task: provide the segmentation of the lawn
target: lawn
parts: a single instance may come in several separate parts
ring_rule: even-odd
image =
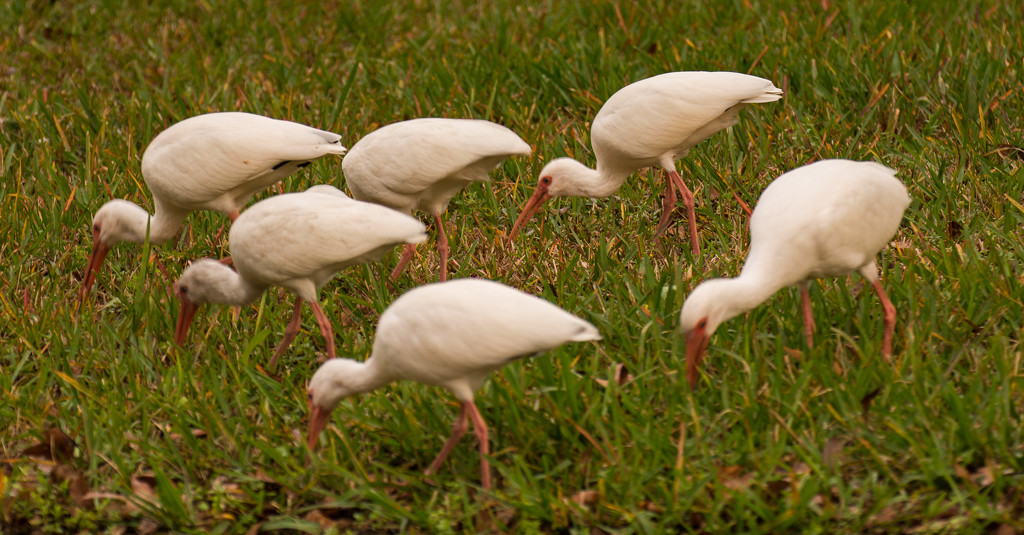
[[[1024,194],[1024,12],[1013,2],[725,1],[715,2],[325,2],[268,7],[257,2],[8,1],[0,5],[0,529],[5,533],[164,532],[667,533],[1024,533]],[[529,142],[535,153],[505,161],[488,185],[476,185],[456,196],[447,214],[454,277],[486,277],[542,296],[598,326],[603,342],[568,345],[496,372],[476,400],[490,426],[494,491],[481,491],[475,439],[468,435],[431,482],[421,474],[449,433],[458,404],[447,391],[403,382],[338,406],[315,454],[305,446],[306,382],[324,357],[323,342],[311,313],[273,378],[264,371],[291,311],[291,295],[273,290],[236,317],[227,306],[203,310],[184,350],[172,343],[177,304],[156,259],[175,277],[189,260],[211,254],[223,214],[192,213],[179,237],[160,247],[116,247],[88,304],[79,311],[76,299],[91,245],[90,217],[110,197],[153,207],[138,164],[149,141],[167,126],[198,113],[246,110],[338,132],[348,147],[380,125],[422,116],[469,117],[499,121]],[[767,183],[787,170],[823,158],[873,159],[896,169],[913,199],[899,231],[878,257],[882,280],[898,312],[892,362],[880,358],[882,319],[876,297],[855,277],[815,282],[811,291],[818,331],[813,349],[804,343],[798,292],[791,288],[717,329],[697,390],[684,380],[685,343],[675,331],[687,292],[706,278],[738,274],[750,238],[734,192],[752,206]],[[738,125],[701,143],[677,167],[696,195],[702,255],[690,255],[685,223],[655,239],[660,209],[661,171],[638,171],[609,199],[555,199],[510,246],[504,239],[548,159],[569,155],[593,165],[588,124],[607,97],[629,82],[676,70],[729,70],[767,77],[786,92],[784,100],[745,109]],[[353,315],[336,333],[339,355],[366,358],[378,316],[399,294],[438,276],[431,241],[393,287],[384,282],[400,253],[341,273],[320,292],[328,316]],[[340,158],[325,158],[281,183],[286,192],[325,182],[344,187]],[[620,364],[633,376],[622,385],[613,380]]]

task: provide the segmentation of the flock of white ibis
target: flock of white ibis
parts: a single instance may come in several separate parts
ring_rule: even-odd
[[[479,443],[482,487],[490,489],[488,430],[472,398],[490,373],[511,362],[574,341],[601,340],[596,327],[542,299],[493,281],[470,279],[446,281],[449,249],[442,216],[453,196],[472,183],[488,181],[488,173],[508,157],[529,155],[532,148],[511,130],[486,120],[419,118],[385,126],[363,137],[347,154],[338,134],[242,112],[204,114],[179,122],[155,137],[142,157],[142,173],[154,199],[155,215],[125,200],[113,200],[100,207],[93,219],[93,249],[82,281],[81,300],[85,300],[107,253],[117,242],[160,244],[175,235],[190,210],[209,209],[229,214],[229,258],[193,261],[172,286],[181,306],[173,340],[181,346],[200,303],[250,304],[272,285],[287,288],[296,295],[294,311],[270,363],[271,370],[299,331],[302,302],[309,302],[324,337],[328,359],[309,380],[309,449],[313,449],[333,410],[343,398],[404,379],[449,388],[462,405],[450,437],[426,472],[434,474],[472,423]],[[893,170],[874,162],[824,160],[786,172],[765,188],[750,217],[751,246],[744,267],[736,278],[707,280],[691,291],[680,313],[679,328],[686,337],[686,373],[693,389],[711,336],[721,323],[757,306],[781,288],[796,284],[800,289],[808,347],[814,328],[808,291],[810,279],[859,273],[872,284],[884,308],[883,356],[890,356],[896,312],[880,283],[874,257],[894,235],[911,198]],[[692,254],[699,254],[694,197],[674,166],[697,143],[734,124],[744,106],[782,99],[782,91],[766,79],[730,72],[673,72],[638,81],[612,94],[593,120],[591,134],[596,170],[569,158],[557,158],[542,168],[536,189],[508,234],[512,240],[547,199],[559,196],[610,197],[636,169],[658,165],[666,173],[658,236],[668,227],[678,199],[685,206]],[[371,356],[364,362],[336,357],[332,323],[319,304],[317,291],[344,267],[376,260],[398,245],[405,247],[391,278],[399,277],[420,243],[427,240],[426,227],[411,215],[416,208],[430,214],[436,227],[441,282],[414,288],[395,300],[380,317]],[[299,193],[274,195],[240,212],[250,197],[329,153],[343,156],[343,174],[352,198],[331,185],[318,185]]]

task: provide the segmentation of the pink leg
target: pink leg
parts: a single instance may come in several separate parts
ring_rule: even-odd
[[[416,248],[416,244],[405,244],[403,251],[403,254],[398,264],[391,273],[391,279],[396,280],[403,271],[414,255]]]
[[[463,401],[460,412],[453,426],[451,435],[437,456],[425,472],[426,475],[437,473],[441,465],[453,449],[456,444],[462,437],[468,429],[468,419],[469,403]]]
[[[440,281],[443,282],[447,280],[447,262],[449,250],[449,245],[445,230],[444,224],[441,218],[441,214],[434,214],[435,223],[438,230],[437,247],[440,259]]]
[[[676,170],[667,171],[669,179],[673,181],[680,193],[680,197],[687,210],[687,215],[690,233],[691,243],[691,250],[693,255],[699,255],[700,251],[696,222],[695,209],[695,201],[692,193],[687,187]]]
[[[733,190],[732,194],[737,202],[739,203],[741,207],[747,215],[748,220],[745,227],[749,228],[749,219],[752,215],[752,210],[746,202]]]
[[[328,357],[330,359],[336,358],[335,344],[332,326],[330,321],[326,316],[319,304],[315,302],[310,302],[311,307],[317,320],[325,340]]]
[[[293,314],[285,330],[284,337],[273,355],[268,367],[271,371],[275,369],[277,359],[281,355],[294,339],[299,331],[300,325],[302,303],[302,299],[297,297],[293,309]]]
[[[213,240],[213,248],[215,252],[219,246],[219,242],[225,226],[221,225],[218,231]],[[237,220],[240,215],[239,211],[235,210],[227,214],[229,218],[232,223]],[[224,263],[224,258],[220,261],[226,265],[230,265],[230,256],[225,258],[229,261]],[[213,254],[216,256],[216,253]]]
[[[488,429],[486,424],[472,400],[468,404],[470,418],[473,422],[475,433],[478,439],[479,444],[482,487],[486,490],[491,489],[491,476],[488,459],[489,451]]]
[[[219,248],[219,244],[221,236],[225,226],[221,225],[218,230],[213,239],[212,245],[212,249],[214,250],[213,256],[217,256],[216,250]]]
[[[677,198],[675,185],[666,173],[665,178],[665,186],[663,190],[663,211],[655,235],[660,236],[668,227]]]
[[[802,283],[799,285],[801,296],[801,302],[804,320],[805,333],[808,347],[813,347],[813,334],[815,330],[813,315],[809,293],[809,283]]]
[[[880,299],[883,308],[884,314],[885,329],[883,339],[882,355],[886,360],[890,360],[891,354],[891,343],[895,327],[896,312],[895,308],[889,299],[879,280],[874,280],[873,286]]]

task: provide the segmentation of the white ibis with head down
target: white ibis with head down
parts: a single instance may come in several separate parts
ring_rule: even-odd
[[[692,388],[696,385],[698,370],[711,336],[721,323],[757,306],[783,287],[796,285],[800,288],[807,344],[811,345],[814,326],[809,297],[809,280],[821,277],[835,277],[857,272],[871,283],[881,302],[884,313],[883,357],[890,357],[896,310],[882,287],[874,258],[895,234],[910,200],[905,187],[895,176],[895,171],[878,163],[843,160],[824,160],[795,169],[780,176],[763,191],[750,219],[751,243],[747,259],[738,277],[708,280],[698,285],[687,298],[681,310],[679,330],[687,336],[687,378]]]
[[[143,154],[141,166],[143,177],[153,196],[155,212],[152,216],[140,206],[122,199],[110,200],[97,211],[92,220],[93,246],[81,289],[81,299],[85,298],[109,250],[119,242],[143,243],[148,238],[151,244],[161,244],[176,234],[186,216],[193,210],[212,210],[225,213],[234,221],[251,196],[301,169],[314,160],[329,154],[343,155],[347,149],[340,144],[339,135],[300,124],[241,112],[221,112],[196,116],[174,124],[156,136]]]
[[[510,238],[514,238],[541,205],[550,198],[564,196],[603,198],[615,193],[631,173],[641,168],[657,165],[663,168],[665,175],[662,215],[656,233],[661,234],[668,226],[678,193],[686,207],[693,255],[699,252],[693,195],[675,169],[675,161],[684,157],[696,144],[721,130],[736,124],[739,112],[749,104],[772,102],[782,98],[782,91],[766,79],[734,72],[670,72],[630,84],[613,94],[599,110],[591,126],[591,142],[598,166],[594,170],[571,158],[558,158],[548,163],[541,171],[537,187],[510,232]]]
[[[347,185],[356,199],[384,205],[408,214],[419,208],[433,217],[438,232],[437,247],[440,258],[440,281],[446,280],[449,247],[442,216],[454,195],[473,182],[489,181],[488,174],[510,155],[530,155],[531,147],[507,127],[484,120],[435,118],[421,118],[391,124],[380,128],[360,139],[347,154],[342,164]],[[408,244],[391,277],[396,279],[414,254],[416,245]]]
[[[600,334],[593,325],[544,300],[492,281],[477,279],[461,279],[418,287],[401,296],[381,315],[371,356],[364,362],[340,358],[325,362],[313,376],[307,389],[311,413],[307,445],[313,449],[333,410],[344,397],[370,391],[397,380],[412,380],[449,389],[461,403],[461,410],[449,438],[427,470],[427,474],[436,473],[445,459],[468,428],[471,419],[479,442],[482,487],[490,488],[488,429],[474,402],[474,392],[480,388],[488,375],[517,359],[551,349],[567,342],[601,340]]]
[[[182,345],[199,305],[206,303],[241,305],[252,303],[270,286],[280,286],[292,291],[296,296],[292,317],[269,365],[272,370],[277,360],[298,333],[303,300],[310,304],[325,339],[328,357],[335,357],[333,328],[317,301],[318,290],[340,270],[352,265],[374,261],[396,245],[426,241],[426,227],[418,220],[388,208],[351,199],[332,186],[319,185],[302,192],[274,196],[257,203],[240,215],[230,229],[229,246],[235,270],[212,259],[203,259],[192,263],[174,284],[174,289],[181,302],[175,333],[175,343]]]

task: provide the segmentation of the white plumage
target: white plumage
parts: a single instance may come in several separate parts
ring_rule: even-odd
[[[532,355],[572,341],[600,340],[600,334],[593,325],[542,299],[488,280],[462,279],[418,287],[401,296],[381,315],[371,356],[365,363],[342,358],[328,361],[312,376],[308,390],[311,415],[308,442],[313,449],[332,412],[342,398],[372,390],[397,380],[411,380],[450,389],[463,406],[449,439],[426,472],[434,474],[468,427],[468,419],[472,419],[480,445],[482,484],[485,489],[490,487],[487,428],[473,401],[474,392],[480,388],[489,374],[518,358]]]
[[[510,155],[530,155],[532,149],[516,134],[503,126],[483,120],[433,118],[422,118],[395,123],[380,128],[362,138],[352,148],[342,163],[347,185],[356,199],[385,205],[410,215],[416,208],[433,216],[438,231],[437,246],[440,257],[440,280],[446,280],[447,273],[448,242],[441,217],[453,196],[471,183],[490,180],[488,174]],[[408,245],[391,277],[397,277],[414,254],[415,245]]]
[[[780,99],[783,93],[768,80],[748,75],[729,72],[671,72],[645,79],[626,86],[611,96],[600,109],[591,126],[591,142],[598,166],[594,170],[571,158],[559,158],[551,161],[541,171],[537,187],[509,234],[513,238],[543,203],[550,198],[559,196],[608,197],[617,191],[629,175],[637,169],[657,165],[665,170],[663,210],[657,233],[661,233],[667,228],[678,192],[687,208],[693,254],[699,253],[693,197],[675,168],[675,161],[684,157],[693,146],[715,133],[736,123],[738,114],[748,104],[770,102]]]
[[[336,272],[349,266],[374,260],[398,244],[423,242],[426,238],[426,227],[415,219],[388,208],[351,199],[332,186],[319,185],[302,192],[275,196],[257,203],[241,215],[232,226],[229,235],[229,247],[236,270],[210,259],[197,260],[188,267],[174,286],[181,301],[181,309],[176,327],[175,340],[180,346],[184,341],[190,324],[199,305],[206,303],[241,305],[252,303],[270,286],[282,286],[296,294],[295,308],[285,334],[270,363],[271,369],[298,331],[302,301],[309,301],[325,338],[328,356],[335,357],[333,330],[317,301],[317,292]]]
[[[738,278],[706,280],[695,288],[682,306],[679,329],[687,336],[687,376],[692,387],[696,384],[698,367],[710,338],[719,324],[760,304],[781,288],[795,284],[800,287],[807,342],[811,346],[813,326],[808,289],[810,279],[845,275],[856,271],[872,284],[882,303],[885,320],[882,354],[889,357],[895,322],[895,310],[880,283],[874,258],[896,232],[910,199],[903,184],[895,176],[895,171],[878,163],[843,160],[824,160],[795,169],[780,176],[763,191],[750,219],[751,244],[747,259]]]
[[[160,244],[175,236],[187,214],[194,210],[213,210],[226,213],[233,221],[252,195],[294,173],[314,160],[329,154],[343,155],[346,150],[340,143],[339,135],[300,124],[241,112],[222,112],[196,116],[174,124],[156,136],[144,152],[141,165],[143,177],[153,196],[155,212],[152,217],[142,208],[128,201],[116,199],[104,204],[93,217],[93,247],[80,294],[84,298],[111,247],[120,242],[143,243],[148,231],[150,244]]]

